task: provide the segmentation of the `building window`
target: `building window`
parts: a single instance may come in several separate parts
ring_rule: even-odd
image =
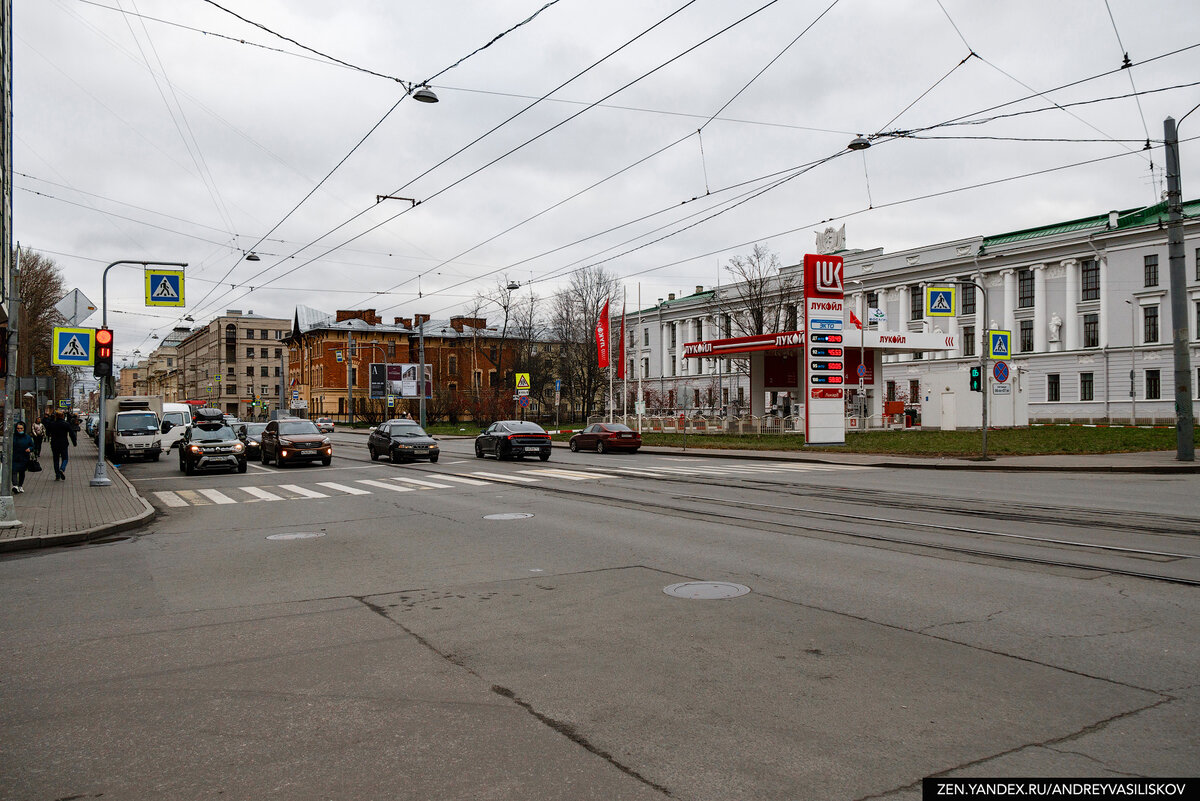
[[[921,398],[920,382],[917,378],[909,381],[909,404],[920,404]]]
[[[910,320],[919,320],[924,318],[924,291],[919,288],[914,290],[910,290]]]
[[[1193,336],[1194,339],[1200,339],[1200,301],[1196,301],[1195,306],[1195,332]]]
[[[254,329],[246,329],[245,336],[246,339],[254,339]]]
[[[737,389],[737,402],[739,406],[743,406],[745,402],[745,398],[744,387],[740,386]]]
[[[1143,344],[1156,343],[1159,341],[1159,310],[1158,306],[1147,306],[1143,308]]]
[[[1145,397],[1149,400],[1159,399],[1161,395],[1160,370],[1146,370],[1145,375]]]
[[[274,354],[275,358],[282,358],[282,350],[281,348],[277,348],[274,350]]]
[[[1081,301],[1099,300],[1100,294],[1100,270],[1099,263],[1095,260],[1090,259],[1083,261],[1081,269]]]
[[[481,386],[482,376],[482,371],[476,370],[473,374],[473,381],[475,388],[479,388]]]
[[[278,366],[274,366],[273,369],[273,374],[276,378],[281,376],[281,368]]]
[[[879,308],[878,297],[878,291],[872,291],[867,294],[866,299],[867,309],[875,308]]]
[[[1047,401],[1054,402],[1060,401],[1060,378],[1059,374],[1047,374]]]
[[[698,409],[700,406],[700,389],[693,389],[693,407]]]
[[[958,287],[960,293],[962,297],[961,306],[963,315],[971,315],[976,313],[976,290],[973,284],[967,283]],[[969,278],[964,276],[958,279],[963,282],[968,282]]]
[[[1094,400],[1094,374],[1090,372],[1080,373],[1080,401],[1090,401]]]
[[[448,375],[458,375],[457,357],[455,356],[448,356]]]
[[[254,347],[246,347],[246,358],[253,359],[255,355]]]
[[[254,374],[254,370],[253,366],[248,366],[244,369],[246,370],[246,375],[249,376],[253,376]]]
[[[1034,348],[1034,341],[1033,320],[1023,320],[1019,322],[1020,350],[1023,353],[1032,352]]]
[[[723,337],[731,337],[732,327],[732,317],[729,313],[722,316],[722,325],[721,323]]]
[[[669,347],[673,349],[676,348],[677,340],[677,324],[673,323],[669,324],[670,334],[670,343]]]
[[[650,378],[650,360],[648,357],[642,359],[642,370],[641,374],[643,378]]]
[[[260,369],[260,375],[263,377],[269,377],[269,370],[268,366],[263,365]]]
[[[489,379],[489,386],[494,388],[498,386],[499,379],[498,374],[496,370],[490,370],[488,375]]]
[[[249,396],[253,395],[253,385],[246,385],[245,390],[245,395]]]
[[[264,359],[268,358],[268,354],[269,352],[267,348],[261,348],[260,351],[260,358],[264,358]]]
[[[786,309],[785,330],[790,331],[796,330],[798,326],[798,314],[796,306],[788,305]]]
[[[896,396],[897,392],[896,383],[893,379],[886,382],[886,400],[893,402],[897,400]]]
[[[963,356],[976,356],[976,351],[975,332],[976,330],[974,326],[963,326],[962,333]]]
[[[279,393],[280,389],[278,385],[274,385],[272,389],[273,389],[273,394],[277,396],[279,395]]]
[[[1099,347],[1099,314],[1092,313],[1083,315],[1083,346],[1086,348],[1094,348]]]
[[[648,328],[643,328],[643,346],[649,347],[650,343],[650,336]]]
[[[1018,308],[1032,308],[1034,305],[1034,279],[1032,270],[1028,269],[1018,270]]]
[[[1151,254],[1144,257],[1144,287],[1154,287],[1158,286],[1158,254]]]

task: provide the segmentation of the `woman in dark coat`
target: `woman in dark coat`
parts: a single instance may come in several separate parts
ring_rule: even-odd
[[[18,494],[23,493],[23,485],[28,463],[31,458],[34,445],[33,439],[26,432],[24,422],[16,422],[14,427],[12,457],[12,486],[13,492]]]

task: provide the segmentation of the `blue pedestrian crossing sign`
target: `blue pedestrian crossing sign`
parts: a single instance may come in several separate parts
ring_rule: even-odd
[[[76,328],[56,327],[53,331],[53,341],[52,364],[68,366],[92,366],[94,362],[94,350],[95,330],[88,328]]]
[[[1009,360],[1011,357],[1011,331],[1003,330],[989,330],[988,335],[989,349],[988,358],[995,360]]]
[[[145,306],[184,306],[184,273],[180,270],[167,270],[156,268],[145,268]]]
[[[955,299],[956,288],[944,288],[926,287],[926,299],[925,308],[927,316],[936,317],[955,317],[956,304]]]

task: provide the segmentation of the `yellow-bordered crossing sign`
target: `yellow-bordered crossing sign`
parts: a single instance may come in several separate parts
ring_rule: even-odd
[[[57,327],[53,329],[52,364],[68,366],[92,366],[94,362],[95,329],[87,328],[77,328]]]
[[[145,268],[145,306],[184,306],[184,272],[180,270],[167,270],[156,268]]]
[[[925,314],[932,317],[955,317],[956,303],[956,289],[952,287],[926,287]]]

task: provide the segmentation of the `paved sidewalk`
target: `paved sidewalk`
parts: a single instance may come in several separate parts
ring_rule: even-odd
[[[97,538],[142,524],[153,515],[154,510],[110,464],[107,472],[113,484],[108,487],[91,487],[89,483],[94,476],[98,450],[90,439],[81,434],[78,446],[70,449],[65,481],[55,481],[48,444],[43,445],[41,460],[44,470],[40,473],[27,473],[23,493],[14,495],[15,515],[22,525],[0,529],[0,552],[61,545]]]

